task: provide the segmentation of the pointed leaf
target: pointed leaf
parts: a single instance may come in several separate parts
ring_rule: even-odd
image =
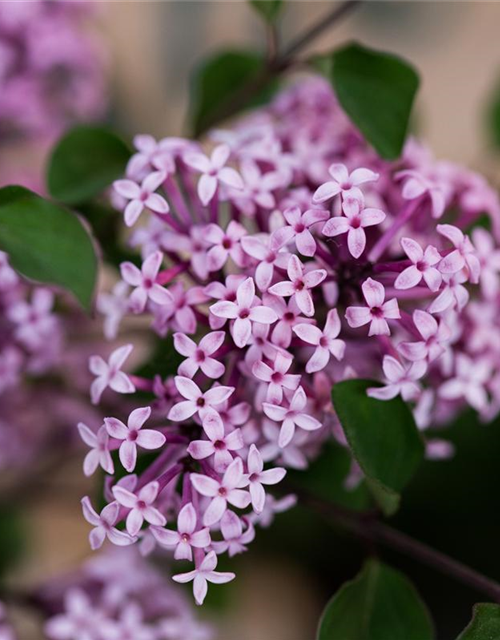
[[[473,617],[471,621],[461,634],[458,636],[457,640],[498,640],[500,637],[500,605],[487,603],[480,603],[473,606]]]
[[[268,24],[273,24],[277,19],[279,14],[283,7],[283,0],[250,0],[250,3],[253,7],[264,19]]]

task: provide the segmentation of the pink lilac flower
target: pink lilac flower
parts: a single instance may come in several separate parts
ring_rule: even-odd
[[[133,410],[130,414],[126,425],[118,419],[110,417],[103,420],[107,431],[110,436],[118,441],[122,441],[119,450],[119,454],[120,460],[124,468],[130,473],[135,469],[137,457],[137,446],[151,451],[162,447],[165,442],[165,436],[161,433],[157,431],[149,429],[142,430],[142,426],[149,419],[151,412],[150,406]]]
[[[16,339],[18,340],[29,348],[35,349],[41,345],[54,331],[56,319],[52,312],[54,304],[54,293],[48,289],[42,288],[38,288],[33,292],[30,303],[25,300],[20,300],[9,306],[7,310],[7,315],[9,319],[16,324],[15,335]]]
[[[50,640],[94,640],[99,635],[112,638],[115,630],[114,624],[107,620],[103,611],[99,611],[85,592],[74,587],[66,593],[65,600],[65,612],[51,618],[45,625],[45,631]]]
[[[329,215],[328,211],[319,209],[310,209],[302,213],[299,207],[295,206],[287,209],[282,213],[288,225],[276,231],[278,239],[284,244],[287,244],[293,240],[299,253],[305,256],[313,257],[316,252],[316,242],[310,230],[310,228],[328,219]]]
[[[413,170],[404,170],[397,173],[395,179],[404,179],[404,183],[402,191],[403,198],[410,200],[414,200],[427,194],[431,202],[432,210],[432,214],[434,218],[439,218],[443,215],[446,205],[446,195],[441,185],[423,175],[417,171]]]
[[[246,233],[245,228],[240,224],[232,220],[227,227],[225,232],[218,225],[212,224],[208,225],[204,231],[204,237],[211,247],[206,255],[207,265],[210,272],[215,271],[219,271],[224,265],[229,257],[239,266],[243,266],[244,256],[241,244],[241,239]]]
[[[83,423],[77,425],[82,440],[92,449],[86,455],[83,467],[85,475],[90,476],[94,473],[99,466],[109,474],[114,474],[114,464],[109,449],[109,438],[104,424],[100,427],[96,434]]]
[[[143,613],[142,609],[137,603],[131,602],[125,606],[120,615],[116,625],[116,632],[119,636],[120,640],[156,640],[158,636],[154,629],[149,625],[144,624]]]
[[[453,400],[459,398],[464,397],[470,405],[478,411],[482,411],[486,409],[488,404],[488,396],[485,387],[491,376],[491,372],[492,366],[490,360],[485,358],[475,361],[465,354],[459,353],[456,358],[456,376],[444,382],[440,387],[438,392],[440,397],[449,400]]]
[[[271,309],[262,305],[256,304],[255,289],[255,285],[252,278],[248,278],[238,286],[235,302],[225,301],[221,301],[213,304],[210,308],[211,313],[217,317],[230,319],[234,321],[231,326],[231,334],[236,345],[241,348],[248,344],[251,336],[252,328],[252,323],[271,324],[277,319],[276,313]]]
[[[308,316],[314,315],[314,304],[310,290],[320,284],[327,277],[327,272],[323,269],[316,269],[304,273],[304,268],[297,256],[292,255],[289,260],[287,268],[287,273],[290,280],[277,283],[269,289],[269,293],[282,297],[291,297],[296,303],[301,312]]]
[[[183,506],[178,515],[177,522],[177,531],[173,531],[168,529],[153,527],[151,529],[154,536],[160,545],[169,548],[175,548],[174,555],[175,559],[192,561],[193,557],[192,548],[201,549],[206,549],[211,543],[209,528],[207,527],[197,530],[197,515],[192,503],[188,503]]]
[[[193,581],[193,593],[197,604],[202,606],[208,590],[207,582],[218,584],[223,584],[229,582],[235,578],[235,574],[230,572],[221,572],[215,571],[217,564],[217,557],[214,551],[210,551],[205,557],[198,567],[192,571],[182,574],[173,575],[173,580],[180,583],[185,583]]]
[[[132,536],[136,536],[139,532],[144,522],[157,526],[164,526],[167,520],[159,510],[152,506],[156,499],[160,488],[158,482],[154,481],[149,483],[142,488],[135,494],[120,486],[113,487],[112,491],[115,498],[120,505],[130,510],[126,519],[126,528],[128,533]]]
[[[234,388],[225,386],[214,386],[203,393],[197,385],[189,378],[181,376],[175,376],[175,384],[179,393],[185,400],[175,404],[169,412],[168,419],[177,422],[185,420],[198,413],[201,420],[218,413],[217,412],[217,407],[226,401],[234,392]]]
[[[294,391],[300,383],[301,376],[296,374],[291,374],[287,373],[293,363],[293,358],[287,354],[277,353],[275,358],[270,366],[262,361],[257,361],[253,364],[252,371],[253,375],[260,380],[268,384],[266,397],[269,402],[276,404],[281,404],[283,397],[283,388]]]
[[[155,192],[166,179],[166,173],[163,171],[158,171],[150,174],[144,179],[141,185],[131,180],[119,180],[114,182],[113,186],[117,193],[124,198],[129,201],[124,210],[124,216],[125,224],[129,227],[133,226],[136,222],[145,208],[157,213],[162,214],[168,213],[169,209],[168,203],[162,196]]]
[[[417,329],[423,340],[415,342],[403,342],[398,345],[398,350],[407,360],[414,361],[426,359],[430,362],[441,356],[444,352],[446,343],[451,339],[451,330],[442,319],[439,323],[431,314],[417,308],[413,314],[413,321]]]
[[[227,552],[230,557],[247,551],[246,545],[253,541],[255,537],[255,530],[252,522],[246,522],[246,528],[244,532],[242,519],[237,516],[233,511],[226,511],[221,519],[220,526],[221,532],[224,539],[221,541],[213,541],[212,546],[215,552],[219,555]]]
[[[364,183],[378,180],[378,174],[366,168],[359,168],[349,173],[345,165],[339,164],[332,164],[328,170],[333,180],[327,182],[318,187],[313,196],[313,202],[318,203],[322,203],[332,199],[338,194],[342,194],[343,198],[348,197],[355,188]]]
[[[429,246],[423,251],[421,247],[414,239],[404,237],[401,241],[401,245],[406,254],[413,264],[399,274],[394,284],[395,288],[405,290],[417,286],[423,278],[430,290],[434,292],[438,290],[441,284],[442,278],[441,273],[436,267],[441,260],[441,256],[435,247]]]
[[[247,469],[250,495],[253,509],[258,514],[262,512],[265,506],[266,496],[265,490],[263,485],[270,485],[279,484],[286,474],[286,469],[279,467],[264,470],[264,464],[260,453],[256,446],[252,444],[249,451],[247,462]]]
[[[472,230],[472,240],[480,265],[480,282],[482,294],[486,299],[491,300],[497,295],[500,290],[500,250],[496,245],[494,238],[489,232],[479,227]]]
[[[144,262],[140,271],[135,265],[130,262],[125,262],[120,265],[121,274],[124,281],[134,288],[129,298],[131,310],[135,313],[141,313],[144,309],[147,303],[148,299],[160,305],[173,304],[173,298],[171,293],[157,282],[158,273],[163,261],[163,254],[160,252],[155,252],[148,257]]]
[[[221,184],[241,191],[245,187],[242,178],[233,168],[225,166],[230,156],[230,148],[226,145],[219,145],[213,151],[210,158],[201,153],[193,152],[187,152],[183,157],[184,162],[189,166],[202,174],[198,184],[198,195],[203,205],[207,205],[214,197],[216,193],[218,185]]]
[[[92,549],[95,550],[101,547],[107,537],[113,544],[120,546],[125,546],[133,544],[134,540],[131,536],[124,532],[119,530],[114,526],[119,519],[119,506],[117,502],[110,503],[103,508],[100,515],[94,510],[88,497],[86,497],[81,500],[84,517],[94,527],[89,535],[90,544]]]
[[[250,502],[250,494],[238,487],[245,486],[243,467],[241,458],[236,458],[227,468],[221,480],[217,480],[208,476],[195,473],[191,474],[191,481],[195,490],[201,495],[212,499],[205,512],[203,522],[204,526],[212,526],[220,520],[227,508],[228,504],[243,509],[247,507]]]
[[[307,404],[307,397],[302,387],[298,387],[291,399],[288,408],[268,403],[263,403],[263,408],[266,415],[272,420],[281,423],[281,427],[279,439],[279,446],[283,448],[287,446],[292,439],[295,432],[296,426],[308,431],[312,431],[320,428],[321,424],[317,419],[303,412]]]
[[[268,210],[274,208],[276,203],[273,192],[283,185],[284,181],[284,177],[279,171],[271,171],[262,173],[257,163],[250,158],[244,158],[240,164],[240,170],[244,184],[243,191],[238,190],[231,194],[231,199],[238,208],[248,216],[254,216],[258,208],[262,208]]]
[[[417,382],[425,374],[427,367],[425,360],[419,360],[405,367],[394,357],[386,355],[383,360],[383,369],[388,385],[378,388],[369,388],[367,392],[369,396],[381,400],[387,400],[395,397],[401,394],[404,401],[415,400],[420,392],[420,387]]]
[[[171,302],[162,306],[158,312],[159,326],[162,331],[164,326],[170,325],[176,330],[191,334],[196,333],[197,323],[196,315],[193,309],[196,305],[203,304],[208,298],[201,287],[192,287],[186,291],[184,286],[181,282],[177,282],[170,287],[168,291],[172,297]]]
[[[90,358],[89,365],[90,370],[96,377],[91,386],[91,398],[93,404],[98,404],[102,394],[107,387],[118,393],[128,394],[135,392],[135,387],[128,375],[120,370],[133,349],[133,345],[129,344],[121,347],[112,352],[107,363],[99,356],[93,356]]]
[[[191,442],[187,450],[194,459],[199,460],[214,456],[214,469],[219,472],[224,472],[233,461],[233,457],[230,451],[237,451],[243,448],[244,443],[240,428],[236,429],[226,434],[223,421],[219,414],[212,414],[207,416],[203,422],[203,430],[209,440],[195,440]]]
[[[222,363],[211,357],[215,353],[219,350],[225,338],[225,332],[218,331],[207,334],[203,337],[198,345],[184,334],[180,333],[174,334],[174,345],[177,351],[186,358],[179,367],[179,373],[186,377],[192,378],[199,369],[208,377],[214,379],[220,378],[225,371],[225,367]]]
[[[439,266],[439,270],[445,274],[454,274],[466,267],[468,268],[470,282],[477,283],[479,279],[480,265],[479,261],[475,253],[475,249],[468,237],[464,235],[462,231],[453,225],[445,224],[437,225],[437,232],[447,238],[454,245],[455,249],[441,260]]]
[[[272,282],[274,274],[275,267],[286,268],[289,258],[289,254],[282,249],[283,245],[283,241],[279,234],[279,229],[265,238],[247,235],[241,238],[241,245],[244,252],[256,260],[258,263],[255,270],[255,281],[258,287],[262,292],[266,292]]]
[[[293,328],[294,333],[304,342],[316,346],[315,352],[308,361],[306,365],[306,373],[313,373],[324,369],[330,360],[330,355],[333,355],[339,361],[343,359],[345,351],[345,342],[337,337],[340,333],[341,329],[341,325],[337,310],[333,309],[328,312],[324,330],[322,331],[314,325],[301,323],[295,325]]]
[[[344,196],[344,201],[342,206],[345,216],[336,216],[329,219],[323,227],[322,232],[326,237],[334,237],[342,234],[347,233],[347,243],[350,254],[356,259],[360,257],[364,251],[366,246],[366,237],[365,228],[377,225],[383,222],[387,215],[379,209],[371,208],[365,208],[362,193],[358,197],[348,196]]]
[[[390,330],[386,319],[396,319],[400,318],[400,314],[397,300],[394,298],[385,303],[385,291],[383,285],[369,277],[362,285],[363,295],[367,304],[367,307],[348,307],[346,311],[346,317],[350,326],[354,328],[370,324],[369,336],[376,335],[390,335]]]

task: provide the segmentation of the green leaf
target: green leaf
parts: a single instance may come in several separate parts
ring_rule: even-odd
[[[191,106],[190,110],[192,127],[196,137],[216,122],[225,117],[226,111],[232,100],[241,96],[241,92],[245,86],[255,80],[260,74],[263,68],[263,57],[253,52],[243,51],[228,51],[217,53],[205,61],[195,71],[191,84]],[[244,104],[244,108],[255,106],[266,101],[272,93],[275,83],[270,83],[268,87],[259,92]]]
[[[92,239],[78,217],[64,208],[57,206],[26,189],[18,186],[11,186],[0,189],[0,248],[8,253],[11,265],[23,275],[38,282],[60,286],[72,292],[85,309],[90,310],[97,276],[97,261]]]
[[[334,407],[354,456],[370,482],[369,486],[381,505],[387,513],[393,512],[397,504],[397,495],[404,487],[413,475],[423,458],[424,445],[414,421],[413,415],[408,407],[399,397],[386,401],[370,398],[366,393],[367,388],[378,385],[374,381],[355,379],[337,383],[332,390],[332,399]]]
[[[316,640],[431,640],[434,636],[432,623],[425,605],[409,580],[401,573],[375,560],[369,560],[355,579],[344,584],[327,605],[321,618]]]
[[[384,159],[394,159],[399,157],[406,138],[413,101],[419,85],[419,77],[414,68],[404,60],[394,55],[373,50],[354,43],[332,53],[330,78],[340,103],[344,110],[368,141]],[[315,66],[327,70],[325,62],[321,66],[316,58]]]
[[[457,640],[498,640],[500,637],[500,606],[496,604],[486,603],[475,604],[473,610],[473,618],[463,632],[458,636]]]
[[[71,130],[62,137],[53,150],[49,161],[47,179],[49,193],[56,199],[67,204],[73,205],[88,201],[97,196],[116,179],[123,175],[130,156],[130,151],[126,144],[112,132],[104,128],[92,126],[82,125]]]
[[[282,0],[250,0],[250,3],[253,7],[264,19],[268,24],[274,24],[279,14],[282,9],[284,4]]]
[[[21,558],[25,549],[27,540],[24,523],[19,512],[18,508],[10,504],[2,504],[0,506],[0,578],[3,579],[4,575],[14,567]]]
[[[488,104],[487,113],[487,118],[488,132],[497,151],[500,149],[500,83],[497,83],[492,94],[490,103]]]

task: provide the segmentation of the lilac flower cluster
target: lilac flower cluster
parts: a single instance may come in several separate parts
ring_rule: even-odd
[[[241,553],[255,536],[254,525],[269,525],[274,513],[294,505],[293,495],[279,499],[268,491],[283,480],[287,468],[305,469],[327,439],[343,440],[329,396],[333,383],[357,376],[382,381],[367,393],[384,401],[399,395],[411,404],[419,428],[439,427],[469,404],[487,419],[498,411],[500,400],[500,351],[487,338],[498,324],[500,255],[495,236],[480,225],[467,232],[485,213],[498,229],[500,206],[496,195],[481,176],[447,162],[436,162],[422,145],[410,139],[397,163],[381,160],[344,116],[327,82],[313,77],[284,91],[267,107],[250,114],[228,130],[211,132],[213,150],[207,155],[198,143],[182,139],[138,136],[125,178],[114,183],[114,202],[132,229],[130,245],[141,249],[142,267],[126,262],[121,265],[122,280],[100,302],[108,338],[114,338],[124,314],[147,315],[153,331],[165,339],[172,333],[174,350],[184,359],[175,376],[147,380],[121,371],[133,345],[121,346],[108,361],[92,360],[94,403],[109,386],[117,393],[153,392],[156,400],[131,412],[127,422],[108,416],[96,434],[79,426],[91,450],[86,461],[86,474],[101,466],[109,475],[105,488],[109,504],[99,516],[84,498],[84,515],[92,525],[91,545],[97,549],[106,536],[117,545],[139,543],[144,554],[156,548],[171,550],[176,558],[195,562],[191,571],[173,576],[178,583],[192,581],[196,603],[203,603],[208,584],[231,581],[235,574],[217,572],[217,555]],[[450,453],[449,443],[429,436],[426,454],[437,459]],[[158,453],[146,469],[136,473],[137,455],[150,450]],[[349,486],[361,475],[355,467]]]
[[[76,121],[95,120],[102,116],[106,107],[105,74],[101,47],[82,26],[92,9],[89,3],[58,0],[32,0],[28,2],[1,2],[0,10],[0,139],[16,137],[48,137],[52,139],[61,133],[65,126]]]
[[[45,625],[45,636],[51,640],[187,640],[211,640],[213,636],[212,628],[194,617],[192,608],[182,592],[161,574],[155,570],[133,549],[114,549],[100,554],[83,564],[77,573],[64,579],[57,579],[43,587],[40,596],[44,605],[51,613]]]

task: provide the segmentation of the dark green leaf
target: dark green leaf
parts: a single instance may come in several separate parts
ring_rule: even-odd
[[[331,80],[340,103],[344,110],[368,141],[384,159],[396,159],[400,154],[406,137],[412,105],[419,85],[419,77],[414,68],[404,60],[394,55],[373,50],[354,43],[331,54]],[[319,66],[323,71],[329,69],[325,63]],[[319,65],[317,58],[314,66]]]
[[[263,57],[256,53],[245,51],[228,51],[217,53],[204,62],[195,72],[191,85],[191,106],[190,110],[192,126],[195,136],[199,135],[213,124],[226,116],[227,110],[233,100],[240,100],[242,90],[250,83],[254,82],[259,76],[263,68]],[[267,100],[272,91],[272,84],[243,102],[242,108],[255,106]]]
[[[473,610],[473,618],[469,624],[458,637],[457,640],[498,640],[500,637],[500,606],[496,604],[485,603],[475,604]]]
[[[13,186],[0,189],[0,248],[8,253],[12,266],[25,276],[38,282],[60,286],[71,291],[86,309],[90,310],[97,274],[97,261],[92,240],[78,217],[72,213],[44,199],[23,187]]]
[[[496,148],[498,152],[500,148],[500,81],[495,87],[488,106],[487,117],[488,132],[491,138],[493,144]]]
[[[264,19],[267,23],[272,24],[275,22],[279,14],[283,7],[283,0],[250,0],[250,3],[254,8]]]
[[[0,577],[3,578],[4,574],[14,566],[23,554],[24,549],[26,545],[26,538],[24,524],[18,510],[11,505],[5,504],[0,504]]]
[[[126,144],[117,136],[105,128],[90,126],[79,126],[66,133],[55,147],[49,161],[47,179],[49,193],[55,198],[67,204],[79,204],[87,201],[97,196],[116,179],[123,175],[130,155],[130,151]]]
[[[334,407],[354,456],[370,482],[370,487],[386,512],[393,512],[397,502],[397,496],[413,475],[423,458],[424,446],[409,408],[399,397],[386,401],[370,398],[366,393],[367,388],[378,385],[370,380],[346,380],[335,385],[332,390],[332,399]],[[374,483],[379,486],[373,491]],[[384,499],[380,501],[380,491]]]
[[[184,359],[174,348],[172,336],[168,336],[162,339],[158,339],[152,349],[151,354],[145,363],[139,367],[135,374],[139,376],[152,379],[155,375],[159,375],[163,379],[169,376],[176,375],[179,366]]]
[[[430,640],[434,637],[432,624],[427,609],[410,581],[401,573],[375,560],[370,560],[354,580],[346,583],[328,603],[321,618],[316,640]]]

